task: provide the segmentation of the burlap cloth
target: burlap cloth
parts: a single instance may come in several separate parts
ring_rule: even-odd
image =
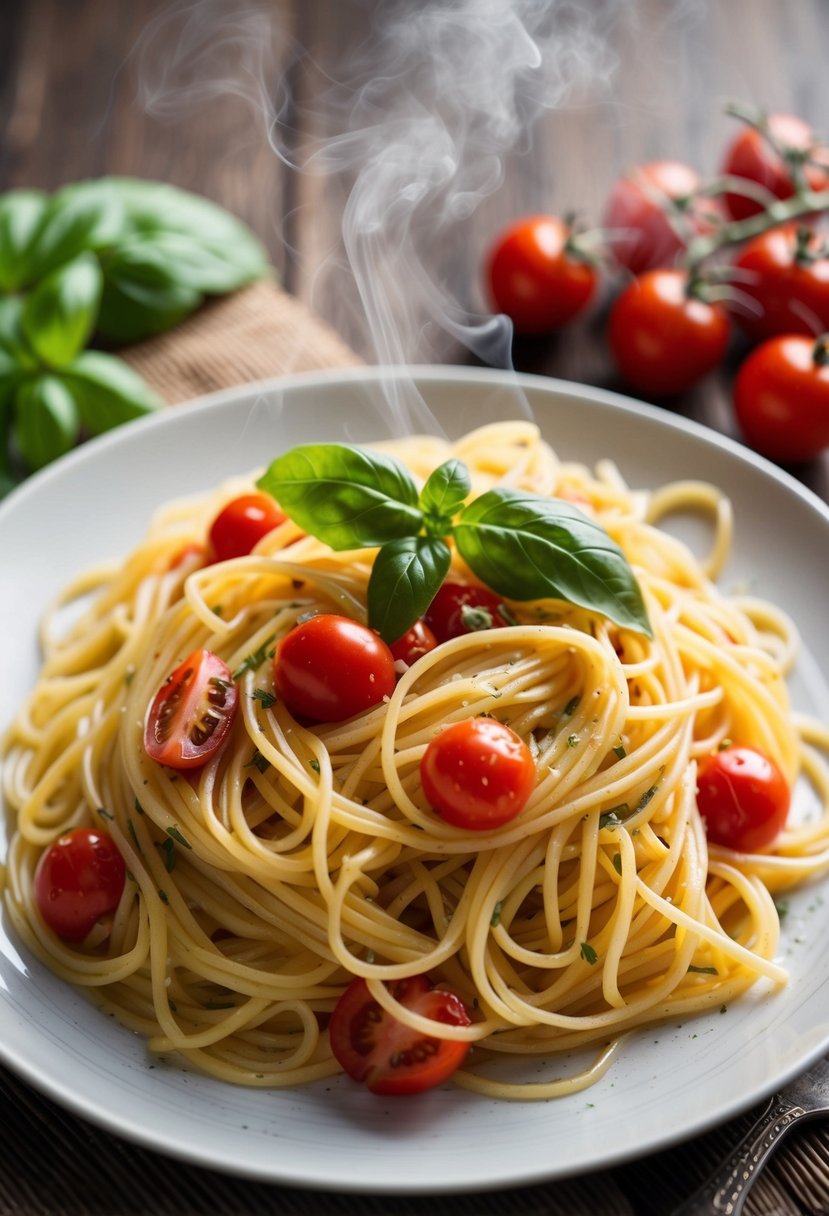
[[[463,1196],[415,1198],[314,1193],[235,1179],[182,1163],[126,1143],[69,1114],[7,1072],[0,1070],[0,1216],[139,1216],[257,1216],[268,1212],[286,1216],[422,1216],[504,1216],[669,1216],[673,1206],[689,1196],[749,1126],[750,1114],[684,1145],[613,1170],[524,1189]],[[122,352],[168,402],[176,403],[206,392],[283,373],[359,364],[353,352],[300,304],[271,285],[259,284],[229,299],[215,302],[172,332]],[[754,1185],[743,1210],[749,1216],[794,1216],[829,1212],[829,1132],[818,1122],[792,1134]]]

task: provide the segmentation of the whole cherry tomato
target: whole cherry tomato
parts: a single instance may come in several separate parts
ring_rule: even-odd
[[[736,300],[731,311],[742,328],[755,342],[778,334],[799,333],[815,336],[829,330],[829,256],[823,238],[809,227],[792,224],[771,229],[748,242],[734,259],[734,286],[749,302]]]
[[[757,451],[776,461],[797,463],[813,459],[829,445],[829,339],[825,337],[816,340],[800,335],[783,335],[768,340],[756,348],[742,364],[735,379],[733,392],[736,415],[745,439]]]
[[[229,731],[238,706],[238,690],[228,667],[220,657],[206,649],[197,649],[177,668],[159,689],[150,707],[145,724],[144,744],[147,754],[159,763],[181,771],[202,766],[216,753]]]
[[[753,126],[745,125],[727,147],[722,166],[722,173],[747,179],[764,187],[777,199],[790,198],[796,192],[791,167],[777,149],[785,150],[803,163],[803,171],[809,187],[814,190],[825,190],[829,184],[829,152],[820,145],[811,127],[802,119],[793,115],[775,113],[767,116],[765,123],[771,139]],[[724,195],[724,205],[733,219],[741,219],[757,214],[763,210],[762,204],[745,195],[731,192]],[[811,158],[821,163],[804,163]]]
[[[640,165],[616,182],[605,209],[603,227],[608,230],[608,242],[617,261],[635,274],[657,267],[671,267],[694,235],[710,231],[717,221],[720,210],[717,201],[699,195],[700,179],[695,170],[683,163],[675,161],[657,161]]]
[[[673,395],[689,388],[719,364],[725,356],[729,335],[729,324],[726,312],[720,305],[701,298],[685,271],[677,269],[657,269],[646,272],[632,281],[616,300],[610,315],[609,338],[612,353],[625,380],[636,390],[655,397]]]
[[[34,895],[42,918],[58,937],[68,941],[83,941],[99,919],[114,912],[120,901],[125,882],[125,862],[109,834],[80,826],[60,836],[40,857],[34,876]]]
[[[212,522],[209,532],[210,543],[214,560],[221,561],[249,554],[260,540],[271,531],[284,522],[286,517],[271,497],[262,493],[251,493],[234,498],[221,510]]]
[[[785,825],[790,805],[790,789],[783,775],[771,759],[756,749],[744,746],[731,746],[713,754],[701,767],[698,775],[697,804],[711,842],[742,852],[754,852],[770,845]]]
[[[422,619],[418,619],[403,636],[394,643],[390,648],[394,660],[404,662],[409,666],[415,663],[417,659],[435,649],[438,644],[435,634],[426,622]]]
[[[495,593],[483,586],[447,580],[440,587],[424,615],[424,620],[440,643],[468,633],[505,626],[512,622],[506,605]]]
[[[491,302],[495,309],[510,317],[517,333],[536,334],[554,331],[566,325],[583,311],[593,296],[598,279],[597,270],[587,254],[579,251],[577,239],[563,221],[554,216],[535,215],[521,219],[504,231],[496,240],[488,258],[487,278]]]
[[[440,1085],[455,1073],[464,1061],[469,1048],[469,1042],[445,1039],[410,1029],[387,1012],[372,996],[365,980],[358,977],[346,988],[330,1016],[329,1033],[332,1052],[345,1073],[353,1079],[364,1083],[371,1092],[383,1095],[413,1095]],[[432,988],[423,975],[389,982],[388,988],[395,999],[407,1009],[439,1024],[467,1027],[472,1022],[463,1003],[452,991]]]
[[[479,717],[454,723],[443,730],[430,742],[421,760],[420,772],[423,789],[429,803],[442,818],[456,827],[483,831],[498,827],[516,817],[524,808],[535,786],[536,770],[530,749],[519,736],[508,727],[493,719]]]
[[[394,658],[388,646],[374,631],[349,618],[334,614],[319,614],[300,623],[285,636],[278,645],[274,660],[274,681],[277,695],[292,714],[318,722],[341,721],[374,707],[393,693],[396,681]]]

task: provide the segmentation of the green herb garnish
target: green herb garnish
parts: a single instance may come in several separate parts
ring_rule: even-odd
[[[591,965],[594,965],[598,959],[598,955],[595,949],[587,942],[582,942],[580,945],[580,955],[582,959]]]
[[[269,762],[266,757],[262,755],[258,749],[255,749],[249,761],[245,764],[244,768],[255,767],[261,773],[266,773],[270,766]]]
[[[272,692],[262,688],[256,688],[252,694],[252,698],[260,702],[263,708],[267,709],[273,706],[276,702],[277,698]]]
[[[190,842],[186,839],[177,826],[174,825],[167,828],[166,831],[169,837],[184,847],[189,850],[193,848]]]
[[[502,901],[498,901],[495,905],[490,922],[490,926],[494,928],[499,925],[502,911]]]
[[[256,671],[266,660],[269,656],[269,651],[276,635],[272,634],[256,650],[250,653],[245,657],[240,665],[232,674],[232,678],[235,680],[239,678],[247,671]]]

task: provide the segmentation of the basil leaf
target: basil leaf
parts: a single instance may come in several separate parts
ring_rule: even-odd
[[[70,362],[86,345],[94,328],[101,296],[102,274],[97,260],[92,253],[83,253],[46,276],[33,290],[26,300],[23,308],[22,325],[30,346],[44,363],[58,368]]]
[[[430,537],[405,537],[387,543],[381,547],[374,561],[367,591],[368,615],[369,626],[379,632],[381,637],[390,645],[397,641],[426,610],[448,571],[452,553],[444,540]]]
[[[433,535],[444,536],[450,529],[453,518],[469,494],[471,487],[471,481],[467,467],[463,462],[455,458],[446,462],[433,471],[427,480],[420,494],[419,503],[424,515],[427,530]]]
[[[124,362],[115,356],[96,351],[84,351],[65,370],[65,379],[75,398],[84,427],[95,435],[147,414],[162,404],[161,400],[138,374]]]
[[[0,348],[16,367],[21,370],[35,370],[38,365],[37,360],[28,346],[23,330],[22,319],[24,306],[22,299],[16,296],[0,297]]]
[[[625,556],[600,525],[570,504],[525,492],[501,488],[488,491],[466,506],[452,532],[459,552],[477,576],[499,594],[518,600],[553,597],[602,614],[617,624],[651,636],[642,594]]]
[[[282,509],[303,529],[337,550],[380,546],[391,540],[412,536],[420,531],[423,520],[417,505],[418,495],[417,487],[405,467],[392,457],[347,445],[299,445],[276,459],[257,482],[258,486],[276,499]]]
[[[201,290],[179,280],[177,267],[161,249],[148,242],[140,244],[131,244],[116,250],[104,260],[104,287],[98,324],[99,332],[116,343],[130,343],[144,339],[174,326],[202,304],[204,297]]]
[[[26,465],[32,470],[39,469],[70,450],[78,438],[80,423],[74,398],[66,385],[57,376],[46,374],[29,380],[19,386],[15,399],[14,440]]]
[[[235,264],[231,251],[204,241],[199,234],[188,234],[162,231],[152,235],[143,236],[119,246],[113,259],[107,267],[110,276],[116,267],[121,280],[131,274],[136,277],[143,274],[145,280],[161,270],[166,272],[166,279],[198,293],[219,294],[231,292],[250,280],[249,268]]]
[[[80,183],[65,187],[53,195],[46,209],[26,260],[25,275],[26,282],[34,281],[85,251],[95,251],[112,244],[121,233],[123,221],[123,205],[110,179],[100,181]]]
[[[38,230],[48,203],[48,196],[42,192],[31,190],[15,190],[0,197],[0,292],[18,291],[25,283],[25,272],[31,244]]]

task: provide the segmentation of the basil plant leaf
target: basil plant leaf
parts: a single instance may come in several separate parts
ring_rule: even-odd
[[[14,402],[15,410],[13,429],[14,441],[25,463],[30,470],[40,469],[70,450],[78,439],[80,422],[74,398],[67,386],[56,376],[47,374],[26,381],[18,389]]]
[[[452,458],[433,471],[424,485],[420,495],[419,503],[424,514],[427,530],[435,535],[445,535],[450,529],[453,518],[463,504],[471,489],[471,479],[466,465],[458,459]]]
[[[94,329],[101,297],[102,274],[96,257],[90,253],[82,253],[41,280],[26,299],[22,316],[22,326],[29,345],[44,363],[58,369],[68,363],[85,347]]]
[[[22,321],[24,306],[23,300],[17,296],[0,297],[0,348],[15,367],[22,371],[38,369],[38,360],[29,347],[24,333]]]
[[[200,289],[180,280],[177,267],[161,249],[149,242],[129,244],[112,252],[104,260],[104,286],[98,325],[101,334],[119,344],[132,343],[165,331],[177,324],[202,304],[204,296]]]
[[[45,193],[32,190],[15,190],[0,196],[0,292],[15,292],[25,285],[25,274],[30,247],[42,221],[49,200]]]
[[[123,205],[110,179],[102,179],[98,181],[78,183],[65,187],[53,195],[46,208],[26,259],[25,282],[33,282],[83,252],[101,250],[114,243],[121,233],[123,224]]]
[[[473,572],[497,593],[516,600],[556,598],[601,614],[619,625],[652,636],[641,591],[625,555],[601,526],[571,504],[521,491],[500,488],[485,493],[466,506],[452,532],[459,551]]]
[[[451,552],[446,542],[436,537],[403,537],[392,541],[381,547],[374,561],[369,581],[367,595],[369,627],[377,630],[388,644],[392,644],[402,637],[429,606],[448,571],[451,560]]]
[[[419,508],[417,487],[405,467],[395,459],[384,454],[339,444],[297,446],[274,460],[256,484],[276,499],[282,509],[302,528],[336,550],[380,546],[389,541],[412,536],[420,531],[423,521]]]
[[[140,376],[119,357],[101,352],[88,350],[81,353],[64,371],[64,377],[75,398],[82,423],[90,433],[98,434],[145,415],[162,404],[161,400]]]

